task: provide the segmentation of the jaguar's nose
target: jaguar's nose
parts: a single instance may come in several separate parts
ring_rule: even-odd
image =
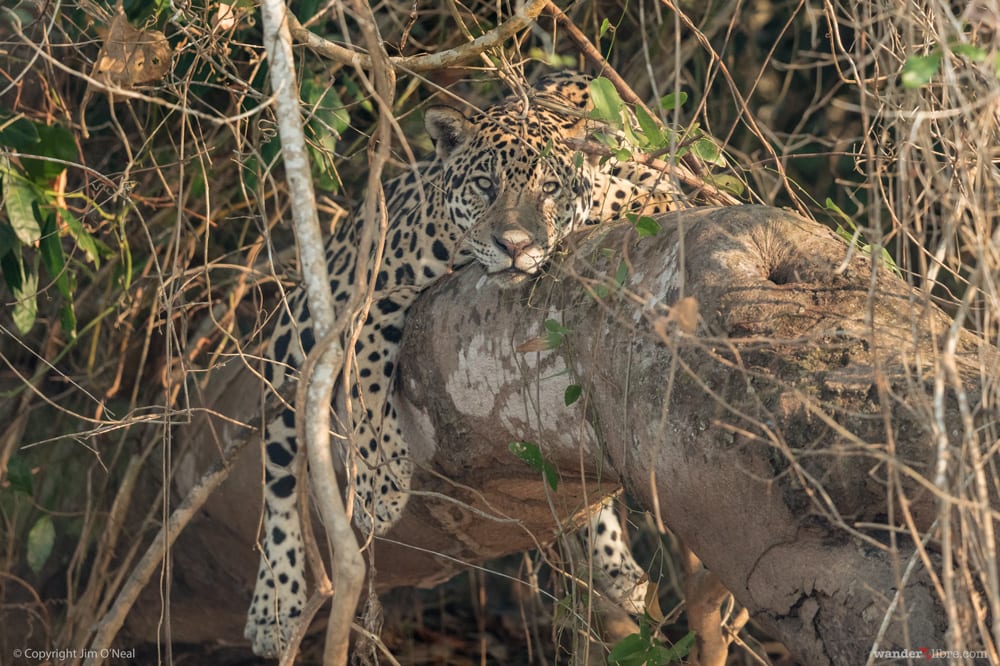
[[[493,236],[494,242],[506,252],[510,257],[515,258],[522,253],[528,247],[532,244],[532,237],[526,232],[519,229],[509,229],[498,235]]]

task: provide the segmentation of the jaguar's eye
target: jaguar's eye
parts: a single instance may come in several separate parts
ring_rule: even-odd
[[[542,186],[542,192],[547,195],[553,195],[559,192],[561,185],[559,181],[552,180],[550,181],[546,181]]]
[[[492,180],[486,177],[481,176],[473,179],[473,183],[475,187],[485,194],[491,194],[494,190],[494,184]]]

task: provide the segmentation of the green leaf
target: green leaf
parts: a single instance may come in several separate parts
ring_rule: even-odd
[[[6,158],[0,158],[0,176],[8,219],[14,232],[23,245],[34,246],[41,236],[41,231],[35,211],[38,195],[28,180],[17,173]]]
[[[825,208],[839,217],[853,230],[857,228],[852,218],[845,213],[831,198],[827,197],[825,200]]]
[[[725,158],[720,149],[711,139],[705,138],[699,138],[692,146],[692,152],[707,163],[722,167],[727,165]]]
[[[614,157],[620,162],[628,162],[632,160],[632,154],[629,150],[622,148],[613,151]]]
[[[618,266],[615,276],[615,283],[618,288],[623,286],[628,275],[628,267],[625,261],[621,261]]]
[[[46,217],[42,227],[42,233],[39,244],[41,256],[49,275],[54,281],[60,293],[64,298],[72,299],[72,292],[70,286],[70,277],[66,270],[65,263],[65,257],[55,222],[55,216],[51,214]]]
[[[626,145],[635,146],[645,149],[649,147],[650,141],[646,134],[640,131],[638,135],[629,123],[624,123],[622,128],[625,135]]]
[[[77,321],[75,313],[75,306],[73,300],[67,300],[60,309],[60,321],[62,328],[72,340],[77,338]]]
[[[687,657],[694,645],[696,640],[696,633],[690,630],[686,635],[676,642],[666,651],[665,655],[668,661],[676,661],[678,662]]]
[[[51,554],[55,540],[55,530],[51,518],[46,515],[38,519],[28,534],[26,549],[26,557],[29,567],[37,574],[39,573]]]
[[[76,338],[76,320],[73,295],[75,288],[75,282],[72,274],[66,269],[65,258],[59,234],[56,227],[54,214],[49,214],[43,226],[43,232],[40,242],[40,252],[44,264],[49,275],[54,281],[63,299],[63,303],[60,313],[60,319],[64,330],[72,338]]]
[[[67,166],[61,162],[73,162],[77,157],[77,148],[73,134],[60,125],[48,125],[36,124],[39,141],[37,148],[31,152],[37,155],[56,159],[60,162],[43,159],[24,159],[23,163],[25,170],[32,179],[38,182],[47,183],[59,175]]]
[[[919,88],[929,83],[938,72],[942,58],[941,50],[936,50],[927,56],[910,56],[905,62],[901,71],[901,80],[904,87],[909,88]]]
[[[556,469],[549,461],[545,460],[537,444],[524,441],[517,441],[509,443],[509,450],[518,458],[533,468],[542,472],[547,482],[553,491],[557,490],[558,480],[558,473]]]
[[[567,407],[575,403],[580,397],[582,393],[582,387],[577,384],[572,384],[566,387],[564,395],[564,402]]]
[[[668,94],[661,98],[660,103],[661,108],[665,110],[673,110],[682,107],[686,102],[688,98],[688,94],[682,90],[677,92]]]
[[[88,260],[93,264],[95,268],[100,268],[100,256],[109,256],[113,253],[105,244],[90,234],[79,220],[67,209],[59,208],[59,215],[65,223],[67,230],[78,246],[85,254]]]
[[[300,92],[303,100],[307,105],[310,113],[306,127],[310,141],[308,145],[315,184],[319,188],[333,192],[338,190],[340,184],[332,158],[340,135],[349,125],[350,117],[335,88],[324,84],[316,77],[303,79]]]
[[[22,335],[27,334],[34,325],[37,315],[37,295],[38,277],[37,269],[22,276],[20,286],[12,290],[16,301],[13,308],[12,317],[16,327]]]
[[[0,256],[0,270],[8,287],[13,291],[20,288],[23,280],[23,272],[20,245],[16,245],[12,250]]]
[[[532,47],[528,49],[528,56],[530,59],[537,60],[545,64],[554,69],[568,69],[575,68],[577,63],[576,57],[570,54],[565,55],[549,51],[536,47]]]
[[[685,658],[694,644],[695,634],[691,631],[669,649],[652,635],[649,618],[645,616],[640,619],[639,633],[632,634],[627,636],[617,643],[608,655],[608,662],[617,666],[658,666],[674,662],[679,662]]]
[[[320,0],[304,0],[299,3],[295,14],[300,20],[304,22],[314,18],[319,12]]]
[[[33,494],[31,469],[25,458],[20,455],[13,455],[8,462],[7,474],[7,478],[12,489],[29,496]]]
[[[650,646],[649,641],[637,633],[628,635],[617,643],[608,655],[607,659],[609,664],[614,664],[618,666],[643,666],[646,662],[646,655]]]
[[[574,607],[573,595],[566,595],[558,600],[554,607],[554,619],[560,621],[571,618],[575,618],[576,614]],[[580,594],[585,596],[585,592]]]
[[[954,54],[965,57],[973,62],[983,62],[989,53],[981,47],[966,43],[957,42],[948,46]]]
[[[303,80],[301,87],[302,100],[310,107],[311,115],[310,122],[319,121],[320,126],[316,127],[317,135],[334,133],[339,134],[348,128],[350,121],[350,116],[335,88],[315,78],[308,78]]]
[[[726,174],[705,174],[705,179],[717,187],[721,190],[728,192],[738,197],[745,193],[745,185],[740,179],[734,176]]]
[[[647,145],[654,148],[659,148],[664,147],[665,143],[664,135],[659,122],[648,114],[642,106],[636,106],[635,111],[636,117],[640,127],[647,140]]]
[[[611,27],[610,21],[606,18],[604,18],[601,23],[599,30],[599,37],[603,37]]]
[[[658,234],[661,230],[660,224],[653,218],[646,216],[639,216],[633,213],[627,214],[629,220],[635,227],[640,238],[654,236]]]
[[[621,111],[625,105],[620,97],[619,93],[610,80],[604,77],[597,77],[590,81],[591,98],[594,105],[591,117],[604,121],[618,128],[622,127]]]
[[[56,124],[48,125],[31,121],[24,118],[19,118],[0,128],[0,146],[6,146],[24,154],[53,158],[66,162],[72,162],[78,154],[73,134],[61,125]],[[63,164],[44,159],[35,159],[26,157],[21,160],[25,171],[33,181],[45,183],[53,179],[67,167]],[[0,114],[0,126],[7,122],[10,116]]]
[[[547,332],[547,349],[555,349],[560,346],[569,330],[553,319],[549,319],[544,322],[544,326]]]
[[[16,248],[20,248],[20,242],[10,225],[5,221],[0,221],[0,257],[3,257]]]
[[[5,146],[20,152],[31,152],[39,141],[39,136],[36,128],[36,124],[25,118],[20,118],[8,123],[10,116],[5,114],[0,114],[0,145]]]

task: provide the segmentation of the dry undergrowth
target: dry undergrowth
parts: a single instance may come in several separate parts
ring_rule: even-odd
[[[16,648],[78,648],[92,644],[95,618],[105,618],[124,581],[176,504],[163,499],[181,452],[173,449],[172,427],[190,419],[189,405],[221,361],[254,351],[269,311],[294,271],[294,244],[282,222],[285,207],[258,28],[245,6],[128,3],[119,17],[108,3],[79,0],[59,3],[13,2],[0,9],[0,170],[5,204],[0,209],[0,526],[0,662]],[[617,73],[647,103],[683,90],[688,101],[653,110],[687,139],[695,126],[726,149],[727,167],[714,170],[715,182],[745,200],[787,206],[835,225],[887,269],[898,269],[926,300],[953,315],[953,329],[942,332],[927,404],[911,405],[938,436],[938,466],[926,481],[939,497],[939,517],[928,534],[898,533],[943,556],[898,564],[901,577],[913,566],[930,566],[949,621],[947,649],[988,649],[995,662],[1000,634],[1000,580],[995,549],[996,432],[980,427],[980,416],[998,409],[997,369],[983,367],[983,394],[968,395],[961,432],[945,432],[938,426],[944,392],[957,389],[952,343],[959,329],[973,330],[986,343],[998,343],[1000,131],[1000,8],[986,1],[969,2],[960,16],[945,2],[741,3],[727,0],[711,5],[642,0],[636,3],[584,3],[541,14],[534,27],[460,67],[397,73],[395,160],[401,163],[427,151],[418,117],[423,104],[449,102],[455,93],[479,104],[498,92],[494,79],[551,65]],[[332,227],[360,197],[366,174],[365,147],[377,110],[355,69],[299,49],[320,212]],[[391,56],[441,53],[496,25],[495,5],[480,2],[438,11],[430,3],[381,3],[375,12]],[[305,2],[312,29],[350,50],[354,18],[338,7]],[[892,484],[888,517],[906,512],[900,484]],[[676,575],[661,597],[673,603],[682,592]],[[740,663],[754,663],[748,647]]]

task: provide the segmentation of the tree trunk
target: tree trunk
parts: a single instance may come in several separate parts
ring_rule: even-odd
[[[414,494],[399,525],[375,546],[377,586],[433,585],[471,564],[549,541],[569,517],[622,483],[645,508],[655,512],[772,634],[808,664],[863,664],[897,589],[905,590],[880,645],[886,647],[943,646],[945,618],[923,568],[899,583],[912,552],[912,540],[900,535],[895,553],[887,548],[886,516],[899,515],[901,495],[921,531],[935,519],[935,498],[914,478],[931,476],[934,455],[928,361],[939,346],[931,331],[948,331],[947,316],[926,308],[884,266],[873,279],[870,259],[853,252],[828,229],[778,209],[748,206],[678,212],[662,217],[658,235],[640,239],[630,225],[598,229],[538,282],[504,293],[485,283],[478,267],[457,272],[422,297],[408,320],[398,386],[403,423],[416,464]],[[245,605],[232,599],[251,590],[256,558],[250,551],[259,503],[260,463],[245,455],[233,477],[178,543],[174,571],[209,580],[215,567],[228,582],[184,587],[174,594],[174,640],[199,641],[199,631],[238,637]],[[535,442],[560,475],[557,491],[507,449],[516,440]],[[959,343],[971,392],[981,362],[997,364],[998,356],[964,335]],[[216,450],[208,437],[232,438],[233,425],[191,428],[197,468]],[[256,400],[243,390],[221,392],[217,410],[247,419]],[[582,397],[569,407],[563,402],[570,384],[582,386]],[[139,638],[156,626],[137,618],[129,626]],[[211,621],[178,622],[208,608]],[[948,418],[958,423],[958,407],[948,404]]]

